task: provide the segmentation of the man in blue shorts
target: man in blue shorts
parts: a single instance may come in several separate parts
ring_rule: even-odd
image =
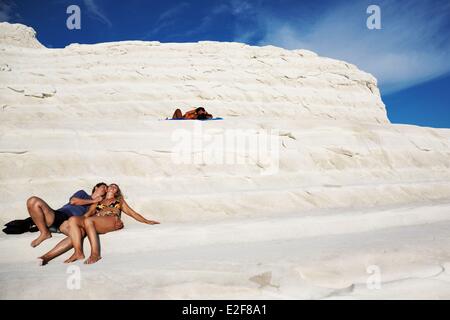
[[[45,240],[52,237],[49,227],[59,229],[62,223],[67,220],[72,216],[81,216],[85,214],[91,204],[100,202],[105,194],[108,186],[102,182],[94,186],[91,195],[88,195],[84,190],[80,190],[73,194],[68,203],[59,209],[55,210],[50,207],[44,200],[34,196],[27,200],[27,208],[30,216],[40,232],[40,236],[31,242],[31,246],[35,247]]]

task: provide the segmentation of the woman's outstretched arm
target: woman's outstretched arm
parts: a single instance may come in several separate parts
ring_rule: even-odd
[[[130,216],[136,220],[143,223],[150,224],[159,224],[160,222],[152,220],[149,220],[144,217],[135,211],[130,207],[129,206],[123,198],[122,201],[122,211],[126,214]]]

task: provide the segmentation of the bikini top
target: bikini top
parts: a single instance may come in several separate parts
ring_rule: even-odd
[[[98,203],[96,206],[97,215],[100,216],[112,216],[117,215],[120,219],[121,211],[121,201],[120,201],[116,199],[115,201],[108,205],[102,203]],[[104,210],[108,208],[115,208],[119,210],[118,212],[111,210],[112,211]]]

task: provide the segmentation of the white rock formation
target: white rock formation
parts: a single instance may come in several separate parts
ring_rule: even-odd
[[[21,24],[12,24],[5,22],[1,22],[0,25],[1,32],[0,33],[0,43],[3,45],[9,45],[18,47],[31,48],[45,48],[36,38],[36,33],[34,29],[30,27],[25,26]]]
[[[450,130],[390,124],[374,77],[345,62],[322,57],[305,50],[286,50],[271,46],[257,47],[236,43],[203,42],[195,43],[169,43],[130,41],[85,45],[73,44],[63,49],[47,49],[37,41],[33,30],[23,25],[0,23],[0,222],[27,215],[25,203],[29,196],[38,195],[55,208],[65,203],[73,191],[82,188],[87,189],[99,181],[116,182],[121,186],[130,204],[140,212],[165,223],[180,221],[222,221],[235,235],[246,234],[245,241],[291,238],[298,234],[312,236],[374,231],[381,228],[433,223],[450,219],[449,215],[441,210],[403,211],[345,215],[342,210],[361,208],[379,208],[395,205],[434,205],[450,201]],[[174,156],[180,142],[173,139],[180,134],[192,134],[198,138],[225,139],[227,133],[240,130],[270,134],[277,142],[277,171],[267,171],[269,165],[238,149],[217,144],[215,151],[244,161],[240,163],[175,163]],[[171,116],[176,107],[184,110],[203,105],[212,115],[223,117],[223,121],[197,122],[160,120]],[[267,237],[250,234],[259,224],[255,219],[248,228],[225,224],[228,218],[277,219],[284,216],[292,217],[272,228],[274,219],[259,226]],[[182,234],[203,244],[204,239],[193,229]],[[316,212],[327,215],[325,220],[301,220]],[[201,153],[203,149],[194,147],[191,154]],[[173,292],[185,292],[176,287]],[[168,296],[155,294],[151,297]]]
[[[39,195],[55,207],[63,203],[73,189],[89,187],[99,180],[115,181],[121,185],[132,203],[141,210],[154,212],[165,219],[178,220],[194,216],[207,219],[235,215],[259,215],[298,211],[311,208],[376,205],[445,199],[450,197],[449,130],[390,124],[374,78],[348,63],[318,56],[312,52],[301,50],[289,51],[274,47],[256,47],[235,43],[206,42],[179,44],[131,41],[90,45],[71,45],[63,49],[47,49],[40,46],[31,28],[2,22],[0,26],[1,54],[0,92],[2,121],[0,147],[2,220],[26,214],[25,202],[28,196]],[[171,115],[177,106],[185,110],[195,106],[205,106],[209,111],[226,119],[202,124],[203,130],[219,136],[229,129],[278,130],[280,135],[279,170],[277,174],[263,176],[257,163],[250,160],[245,165],[177,165],[170,157],[177,143],[171,140],[176,129],[192,129],[193,123],[158,121]]]

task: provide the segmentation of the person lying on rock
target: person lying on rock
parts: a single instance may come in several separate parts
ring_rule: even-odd
[[[198,107],[198,108],[188,111],[183,115],[180,109],[176,109],[173,115],[172,119],[177,119],[196,120],[204,120],[213,118],[212,114],[207,113],[205,109],[202,107]]]
[[[122,229],[124,225],[121,219],[121,213],[123,212],[138,221],[147,224],[159,224],[159,221],[148,220],[131,208],[124,199],[118,185],[116,184],[109,184],[105,197],[102,201],[92,204],[84,216],[73,216],[68,221],[68,237],[63,240],[47,253],[40,257],[42,266],[46,264],[51,260],[74,247],[74,253],[64,263],[69,263],[85,258],[82,246],[83,239],[87,234],[91,247],[91,252],[90,256],[85,262],[85,264],[91,264],[96,262],[101,259],[100,250],[99,234],[103,234]]]
[[[83,189],[76,192],[70,197],[69,202],[62,207],[56,210],[52,209],[44,200],[35,196],[30,197],[27,201],[27,209],[30,216],[41,234],[36,239],[31,242],[31,246],[35,247],[47,239],[51,238],[52,236],[49,228],[53,227],[55,229],[67,234],[67,228],[68,224],[62,224],[72,216],[81,216],[86,213],[90,205],[100,202],[106,193],[107,187],[106,183],[100,182],[94,186],[90,196]]]

